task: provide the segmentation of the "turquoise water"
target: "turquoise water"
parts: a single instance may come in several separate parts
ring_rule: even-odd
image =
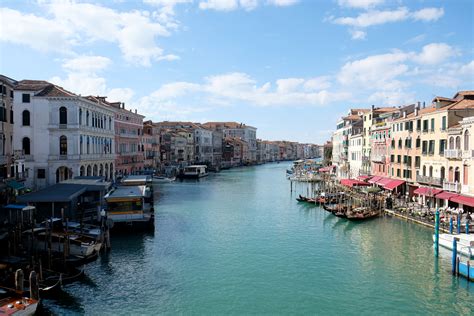
[[[473,296],[474,284],[450,276],[449,257],[434,260],[431,238],[431,230],[387,216],[359,224],[337,218],[316,207],[297,203],[294,198],[298,192],[306,193],[306,187],[300,183],[290,193],[290,184],[285,178],[285,170],[289,164],[281,163],[248,168],[240,168],[222,172],[196,182],[181,182],[159,185],[156,190],[156,233],[152,235],[115,236],[112,241],[112,251],[87,267],[88,280],[67,286],[68,296],[59,301],[46,300],[47,309],[53,313],[109,315],[193,314],[197,315],[260,314],[470,314],[474,308]]]

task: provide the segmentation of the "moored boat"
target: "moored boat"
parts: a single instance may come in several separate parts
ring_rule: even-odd
[[[157,176],[153,176],[152,181],[154,183],[167,183],[172,182],[176,180],[176,177]]]
[[[207,167],[206,165],[193,165],[185,167],[182,173],[178,175],[179,178],[186,179],[198,179],[203,177],[208,176]]]
[[[439,234],[439,245],[447,249],[452,250],[453,242],[454,237],[458,238],[457,247],[457,251],[461,254],[470,258],[474,258],[474,235],[470,234],[456,234],[456,235],[445,233],[441,233],[443,234]],[[435,236],[433,233],[433,242],[435,238]]]
[[[37,309],[39,302],[39,300],[23,296],[21,292],[20,293],[9,289],[0,288],[0,314],[7,315],[21,316],[34,315]]]
[[[360,208],[355,208],[347,211],[346,213],[347,219],[351,220],[355,220],[355,221],[368,219],[377,217],[380,213],[379,211],[368,209],[370,208],[362,207],[358,207]]]

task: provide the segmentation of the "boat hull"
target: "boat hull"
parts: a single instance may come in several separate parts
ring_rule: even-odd
[[[439,246],[447,249],[452,250],[453,242],[454,237],[460,238],[457,244],[457,252],[469,258],[474,259],[474,235],[471,239],[470,235],[462,234],[458,235],[444,234],[439,234]],[[435,235],[433,235],[433,242],[435,238]]]

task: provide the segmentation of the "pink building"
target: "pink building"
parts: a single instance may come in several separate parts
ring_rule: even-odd
[[[142,139],[143,133],[143,122],[144,116],[139,114],[135,111],[125,109],[125,104],[120,102],[107,102],[105,97],[93,97],[114,108],[115,112],[115,154],[116,152],[115,164],[116,176],[123,176],[138,173],[144,169],[144,147]]]
[[[371,132],[371,174],[375,176],[389,176],[390,157],[389,152],[390,144],[391,140],[390,125],[385,122],[380,122],[374,127]]]

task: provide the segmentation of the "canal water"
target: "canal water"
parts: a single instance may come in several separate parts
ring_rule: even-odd
[[[82,282],[66,286],[67,295],[58,300],[45,300],[47,311],[56,314],[134,315],[166,314],[170,315],[325,314],[423,314],[465,315],[472,314],[474,309],[474,285],[450,275],[449,256],[434,260],[430,229],[389,217],[384,217],[365,222],[355,223],[334,217],[318,207],[297,203],[295,199],[297,192],[306,193],[306,187],[300,184],[290,193],[290,182],[284,178],[287,162],[225,171],[197,181],[178,182],[159,185],[155,189],[156,234],[113,236],[112,251],[86,267],[88,278]]]

